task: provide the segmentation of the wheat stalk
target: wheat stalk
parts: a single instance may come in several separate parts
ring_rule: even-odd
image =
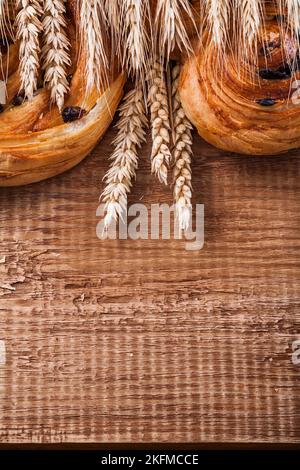
[[[188,230],[191,222],[191,211],[192,205],[191,201],[192,195],[192,187],[191,183],[192,177],[191,169],[192,151],[192,126],[186,115],[181,103],[179,92],[179,83],[180,67],[177,63],[172,70],[172,94],[173,116],[174,130],[173,134],[174,146],[174,167],[173,171],[174,183],[174,192],[175,212],[178,222],[180,230]]]
[[[17,36],[20,42],[20,48],[19,57],[20,55],[19,71],[21,82],[21,89],[23,90],[25,98],[32,99],[35,91],[37,88],[37,81],[39,69],[39,57],[40,49],[39,36],[42,29],[41,16],[43,11],[41,4],[41,0],[20,0],[21,8],[16,18],[17,24]]]
[[[5,38],[6,38],[8,22],[7,17],[9,12],[8,7],[8,0],[0,0],[0,37]],[[0,48],[0,69],[1,67],[2,76],[4,76],[4,74],[2,68],[2,53]]]
[[[149,57],[151,50],[151,44],[152,32],[147,31],[147,27],[150,27],[150,5],[149,0],[121,0],[121,14],[123,26],[121,36],[121,40],[124,45],[123,66],[127,68],[128,73],[132,73],[136,75],[138,79],[144,80],[149,66]]]
[[[43,27],[44,31],[43,35],[44,43],[42,50],[42,55],[44,62],[43,67],[45,70],[45,75],[44,80],[51,90],[51,101],[56,103],[61,112],[64,104],[64,96],[69,92],[69,86],[67,78],[67,68],[71,63],[69,55],[69,42],[66,35],[66,22],[64,16],[66,11],[65,6],[65,0],[44,0],[44,10]]]
[[[12,23],[10,17],[10,12],[11,6],[14,8],[14,5],[11,5],[11,1],[12,0],[0,0],[0,37],[4,39],[5,40],[7,40],[7,36],[14,37]],[[0,54],[1,56],[1,51]]]
[[[170,129],[169,110],[167,89],[165,75],[163,66],[160,61],[156,59],[149,75],[149,81],[148,102],[150,107],[151,119],[152,141],[151,166],[152,172],[156,174],[160,182],[167,184],[168,165],[169,165],[171,158],[171,153],[169,148],[170,142]]]
[[[127,207],[127,196],[130,191],[132,184],[132,180],[135,176],[138,165],[138,149],[146,139],[146,134],[145,129],[147,125],[147,119],[145,106],[145,102],[143,96],[142,87],[140,85],[127,93],[119,110],[120,114],[120,119],[117,125],[118,133],[114,142],[115,150],[111,157],[112,162],[110,168],[104,178],[106,186],[101,196],[106,205],[106,213],[103,226],[107,229],[112,221],[123,217]]]
[[[80,24],[83,46],[86,52],[87,59],[86,66],[86,83],[87,93],[94,85],[100,91],[103,86],[107,86],[108,82],[108,61],[106,53],[104,33],[103,31],[105,23],[107,19],[103,3],[103,0],[81,0],[81,8],[79,13],[80,19]]]
[[[183,18],[183,14],[186,13],[194,22],[192,9],[189,0],[157,0],[157,4],[155,18],[155,37],[158,38],[158,48],[160,55],[168,61],[171,53],[177,45],[182,52],[184,50],[189,53],[192,51],[191,45]]]

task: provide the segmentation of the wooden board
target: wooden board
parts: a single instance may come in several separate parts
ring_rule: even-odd
[[[300,443],[300,367],[292,363],[292,344],[300,335],[300,159],[296,152],[282,157],[252,158],[222,153],[195,137],[195,160],[193,166],[195,202],[205,204],[205,248],[198,252],[186,252],[181,241],[99,241],[96,236],[96,211],[111,142],[115,132],[112,128],[91,156],[76,168],[52,180],[26,187],[1,190],[0,235],[0,343],[2,348],[0,370],[0,443],[117,442],[271,442]],[[162,188],[149,174],[149,144],[143,148],[139,173],[129,202],[142,201],[147,204],[172,201],[171,188]]]

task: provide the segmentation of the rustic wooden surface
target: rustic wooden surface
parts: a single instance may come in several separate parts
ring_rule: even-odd
[[[99,241],[95,233],[98,220],[95,214],[114,130],[110,130],[93,154],[76,168],[52,180],[21,188],[1,189],[0,304],[0,340],[7,353],[0,366],[0,443],[63,442],[300,442],[300,367],[291,364],[292,342],[300,336],[300,160],[296,152],[288,156],[260,158],[225,155],[196,138],[193,170],[195,194],[194,202],[205,203],[205,249],[195,253],[185,251],[181,241]],[[143,149],[140,169],[130,202],[142,200],[147,204],[172,200],[171,188],[161,188],[149,174],[149,145]]]

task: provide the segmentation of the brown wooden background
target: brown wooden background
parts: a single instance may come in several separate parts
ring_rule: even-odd
[[[206,212],[205,247],[201,252],[185,252],[182,241],[101,241],[96,238],[96,210],[114,130],[110,130],[93,154],[78,167],[54,179],[26,187],[0,190],[0,339],[6,345],[6,363],[0,366],[0,443],[119,442],[234,442],[300,443],[300,368],[291,362],[292,342],[300,336],[300,160],[296,152],[282,157],[255,158],[224,154],[195,137],[193,173],[195,193],[194,202],[204,203]],[[163,188],[149,175],[149,145],[144,147],[138,177],[130,201],[148,203],[172,201],[171,188]]]

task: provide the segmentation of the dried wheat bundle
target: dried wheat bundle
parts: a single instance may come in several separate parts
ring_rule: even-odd
[[[168,168],[171,159],[170,144],[170,120],[168,98],[164,67],[158,59],[156,59],[149,75],[149,80],[148,103],[150,107],[151,119],[152,141],[151,164],[152,173],[156,174],[160,182],[167,184]]]
[[[196,30],[196,28],[193,18],[192,8],[189,0],[158,0],[156,9],[154,26],[155,37],[157,40],[158,49],[160,56],[168,61],[171,53],[175,48],[176,45],[181,51],[191,52],[192,51],[189,37],[187,32],[185,23],[183,17],[184,14],[191,18]]]
[[[174,192],[175,212],[180,230],[187,230],[191,222],[191,211],[192,205],[191,201],[192,195],[192,186],[191,182],[192,178],[191,166],[192,154],[192,126],[186,115],[182,106],[178,90],[180,70],[180,67],[177,63],[172,70],[172,100],[174,133],[173,131],[174,149],[173,155],[174,157],[174,167],[173,171],[174,181]]]
[[[69,52],[69,42],[65,32],[66,25],[65,16],[65,0],[44,0],[43,36],[44,44],[42,50],[42,54],[44,63],[45,75],[44,80],[51,91],[51,101],[56,103],[60,111],[62,111],[65,96],[69,90],[69,86],[67,78],[67,68],[71,63]]]
[[[41,18],[43,13],[42,4],[42,0],[21,0],[20,2],[21,8],[17,16],[17,36],[20,41],[20,58],[19,71],[21,82],[21,88],[24,93],[25,98],[32,99],[34,93],[37,88],[37,81],[39,70],[39,65],[40,43],[39,38],[42,28]]]
[[[94,85],[99,90],[108,83],[107,77],[108,71],[108,62],[105,45],[104,26],[107,19],[103,3],[103,0],[81,0],[81,6],[79,14],[82,39],[82,46],[85,48],[87,57],[86,74],[86,86],[88,92]]]
[[[106,185],[101,197],[106,204],[106,215],[104,221],[105,228],[108,228],[112,220],[116,220],[123,217],[126,210],[127,202],[127,196],[130,191],[132,185],[132,181],[135,176],[138,165],[138,149],[145,140],[146,135],[145,130],[148,122],[146,114],[145,103],[141,86],[138,87],[127,93],[120,108],[120,119],[117,125],[118,133],[114,142],[115,150],[111,157],[112,163],[110,168],[104,178]]]
[[[123,46],[123,65],[126,69],[128,73],[137,76],[138,79],[144,79],[148,70],[150,54],[152,50],[151,15],[150,4],[149,0],[121,0],[121,8],[122,28],[120,40]]]

